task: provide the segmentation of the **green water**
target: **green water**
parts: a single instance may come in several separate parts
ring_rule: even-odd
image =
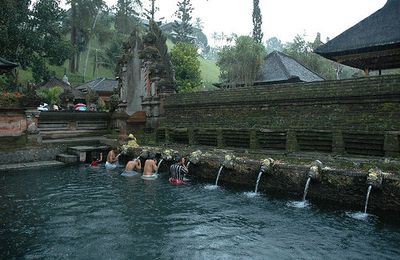
[[[304,208],[291,207],[286,199],[261,196],[250,198],[243,191],[225,188],[207,189],[205,183],[194,183],[183,186],[172,186],[168,182],[166,174],[154,181],[143,180],[138,176],[130,178],[108,173],[102,169],[94,170],[83,167],[34,170],[5,173],[0,173],[0,258],[55,259],[323,259],[398,259],[400,255],[400,227],[392,223],[386,223],[377,217],[369,217],[363,220],[354,219],[341,210],[311,206]]]

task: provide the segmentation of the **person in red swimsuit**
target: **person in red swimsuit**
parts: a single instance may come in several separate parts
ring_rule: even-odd
[[[100,158],[98,159],[95,157],[94,156],[90,165],[91,167],[95,167],[100,166],[98,165],[102,162],[103,158],[102,153],[100,153]]]

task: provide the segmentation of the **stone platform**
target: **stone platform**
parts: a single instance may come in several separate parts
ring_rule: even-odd
[[[0,165],[0,172],[4,171],[17,170],[27,169],[38,168],[48,167],[59,166],[63,166],[66,164],[65,163],[58,161],[53,160],[51,161],[43,161],[24,163],[20,163],[4,165]]]

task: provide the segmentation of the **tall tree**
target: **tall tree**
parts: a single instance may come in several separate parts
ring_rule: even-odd
[[[201,80],[200,63],[198,56],[196,47],[189,43],[184,43],[180,42],[174,47],[171,52],[171,61],[173,65],[175,71],[175,75],[178,87],[178,92],[191,92],[202,84]]]
[[[94,22],[99,12],[105,5],[103,0],[67,0],[67,3],[71,5],[69,21],[70,29],[70,39],[73,51],[70,57],[70,72],[77,72],[79,69],[80,54],[87,46],[88,40],[90,37],[90,32]]]
[[[193,32],[193,27],[191,23],[192,16],[191,15],[194,9],[191,4],[190,0],[181,0],[181,1],[177,3],[178,9],[175,13],[177,20],[174,21],[173,28],[176,34],[176,41],[179,42],[183,42],[190,43],[194,40],[191,36]]]
[[[156,0],[149,0],[149,7],[144,9],[145,12],[144,13],[145,17],[149,20],[155,20],[155,13],[160,10],[159,9],[155,4]]]
[[[252,85],[259,72],[264,60],[265,53],[264,46],[260,43],[257,42],[252,38],[248,36],[241,36],[236,39],[234,46],[224,46],[222,50],[218,53],[219,57],[217,63],[220,68],[220,79],[224,82],[232,85],[239,84],[244,84],[248,86]]]
[[[140,13],[136,10],[143,5],[142,4],[141,0],[118,0],[116,7],[115,24],[117,31],[124,34],[128,34],[132,32],[132,28],[137,22],[137,17]]]
[[[36,81],[46,80],[50,75],[47,66],[48,63],[55,65],[61,65],[69,55],[70,47],[64,37],[62,29],[62,23],[65,13],[59,6],[60,0],[36,0],[30,8],[31,1],[25,0],[18,1],[10,0],[2,0],[1,4],[0,15],[1,15],[0,26],[0,55],[6,58],[21,64],[22,68],[31,68]]]
[[[253,37],[256,42],[261,43],[262,43],[263,36],[262,27],[261,29],[262,23],[262,17],[261,12],[259,6],[259,0],[253,0],[253,12],[252,16],[253,24]]]

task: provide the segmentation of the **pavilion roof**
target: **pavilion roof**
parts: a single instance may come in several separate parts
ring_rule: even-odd
[[[5,59],[0,57],[0,70],[10,70],[14,68],[20,66],[16,63],[14,63],[9,61]]]
[[[265,62],[261,70],[261,76],[256,81],[271,82],[288,81],[292,81],[297,78],[299,82],[300,81],[308,82],[315,81],[320,81],[324,79],[308,68],[293,58],[281,52],[274,51],[266,57]]]
[[[333,39],[316,49],[315,52],[320,55],[347,65],[363,69],[367,68],[372,69],[378,69],[395,68],[400,66],[400,0],[388,0],[386,4],[380,9]]]

